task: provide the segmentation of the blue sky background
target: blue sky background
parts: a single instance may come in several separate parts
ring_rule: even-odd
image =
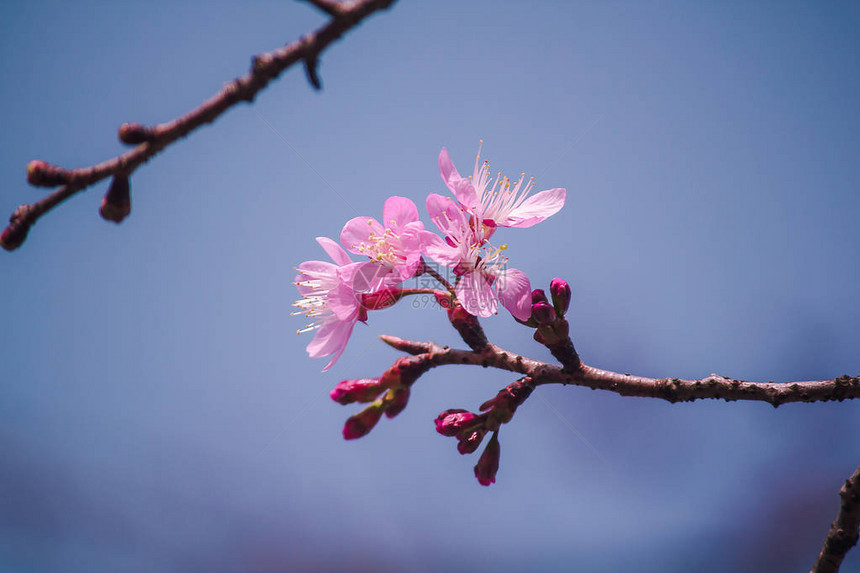
[[[860,373],[860,269],[860,6],[856,2],[644,3],[402,2],[361,26],[322,56],[323,92],[311,91],[300,68],[294,69],[257,98],[171,148],[132,176],[133,215],[118,227],[97,217],[103,183],[42,219],[19,252],[0,255],[4,325],[0,334],[0,572],[383,571],[808,571],[838,506],[837,489],[860,461],[859,404],[664,403],[569,387],[541,387],[502,432],[499,483],[482,489],[471,474],[477,456],[459,457],[453,440],[434,433],[433,418],[448,407],[475,408],[514,378],[502,372],[446,366],[422,377],[405,412],[354,443],[341,440],[342,422],[357,409],[336,405],[326,395],[340,379],[379,375],[399,355],[376,339],[382,332],[460,346],[443,313],[402,303],[359,326],[338,366],[322,375],[323,361],[307,359],[292,309],[294,265],[324,256],[313,237],[337,237],[344,222],[357,214],[379,217],[385,197],[404,194],[422,205],[427,192],[444,192],[435,161],[444,144],[467,173],[480,139],[494,169],[537,176],[538,188],[567,187],[569,201],[561,213],[531,230],[504,230],[512,265],[527,272],[537,287],[560,275],[573,284],[572,330],[583,360],[595,366],[652,376],[700,377],[712,372],[755,380],[802,380]],[[41,195],[23,181],[26,162],[36,158],[75,168],[121,153],[114,133],[122,121],[160,122],[184,113],[248,68],[251,55],[277,47],[324,23],[314,10],[297,2],[81,2],[0,3],[0,176],[4,213]],[[484,322],[493,341],[536,358],[552,358],[505,314]],[[860,553],[854,551],[842,571],[860,571]]]

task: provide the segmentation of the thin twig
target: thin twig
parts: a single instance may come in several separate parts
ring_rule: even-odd
[[[858,541],[858,531],[860,527],[860,466],[857,469],[842,487],[839,493],[841,500],[840,510],[826,537],[821,551],[812,568],[810,573],[837,573],[846,554]]]
[[[325,26],[279,49],[255,56],[249,73],[228,83],[215,95],[190,112],[174,120],[151,127],[139,126],[140,139],[122,137],[128,143],[139,143],[136,147],[118,156],[89,167],[68,170],[41,162],[30,162],[28,178],[34,185],[51,187],[60,186],[57,190],[35,203],[18,207],[10,219],[10,223],[0,237],[0,245],[7,250],[14,250],[23,242],[31,226],[43,215],[70,197],[104,179],[121,173],[128,175],[163,149],[200,127],[215,120],[228,109],[241,102],[252,102],[258,93],[285,70],[297,62],[305,61],[311,84],[319,88],[319,79],[316,73],[316,64],[319,54],[342,35],[374,12],[389,8],[396,0],[362,0],[340,3],[324,0],[312,0],[311,4],[334,17]]]

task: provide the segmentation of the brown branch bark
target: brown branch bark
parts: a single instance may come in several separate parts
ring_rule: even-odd
[[[43,215],[61,203],[103,179],[120,174],[127,176],[162,150],[202,126],[213,121],[237,103],[253,101],[257,94],[289,67],[300,61],[306,62],[309,80],[317,89],[320,83],[316,73],[316,63],[320,53],[345,33],[374,12],[389,8],[396,0],[357,0],[339,3],[328,0],[310,0],[314,6],[332,16],[332,20],[321,28],[279,49],[255,56],[249,73],[229,82],[216,94],[188,113],[171,121],[147,128],[138,125],[133,137],[128,137],[121,128],[120,136],[125,142],[138,144],[135,148],[120,155],[92,166],[68,170],[41,162],[32,161],[28,167],[28,179],[33,185],[59,188],[36,203],[19,206],[10,218],[10,223],[0,236],[0,246],[7,250],[14,250],[23,243],[31,226]]]
[[[791,382],[754,382],[730,378],[714,374],[701,379],[691,380],[675,378],[651,378],[618,373],[600,369],[583,364],[575,372],[566,372],[563,367],[524,357],[489,343],[475,351],[453,349],[430,342],[411,341],[383,334],[382,340],[396,349],[416,355],[424,354],[430,367],[452,364],[466,364],[497,368],[530,376],[536,385],[555,383],[575,385],[614,392],[620,395],[658,398],[673,402],[707,399],[762,401],[776,406],[791,402],[839,401],[860,398],[860,377],[842,376],[827,380]]]
[[[860,530],[860,467],[848,478],[839,493],[841,500],[840,510],[826,537],[822,549],[809,573],[837,573],[846,554],[858,541],[858,530]]]

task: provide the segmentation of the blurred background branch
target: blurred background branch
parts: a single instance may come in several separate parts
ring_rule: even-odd
[[[100,211],[104,219],[120,223],[130,211],[129,177],[137,168],[169,145],[186,136],[199,127],[212,122],[229,109],[240,102],[252,102],[258,93],[285,70],[297,62],[304,62],[309,81],[317,89],[322,89],[317,70],[319,54],[343,34],[377,11],[389,8],[395,0],[357,0],[340,3],[323,0],[312,0],[309,2],[333,18],[327,25],[279,49],[254,56],[250,73],[225,84],[218,93],[187,114],[168,122],[150,127],[135,123],[125,123],[120,126],[118,136],[123,143],[134,145],[134,149],[113,158],[88,167],[67,169],[38,160],[31,161],[27,168],[27,177],[30,184],[38,187],[60,187],[55,192],[32,204],[21,205],[12,214],[9,224],[0,235],[0,246],[9,251],[15,250],[24,242],[31,227],[42,216],[77,193],[112,175],[114,180],[102,203]]]

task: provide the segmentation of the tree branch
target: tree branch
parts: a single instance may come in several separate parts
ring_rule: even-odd
[[[858,529],[860,529],[860,466],[857,469],[842,487],[839,493],[841,500],[841,505],[836,520],[832,523],[824,542],[823,547],[809,573],[837,573],[846,554],[858,541]]]
[[[582,364],[576,372],[567,372],[560,366],[532,359],[513,353],[488,342],[479,350],[474,351],[454,349],[431,342],[410,341],[383,334],[381,339],[394,348],[414,355],[425,354],[430,367],[452,364],[471,364],[511,371],[531,377],[536,385],[555,383],[575,385],[614,392],[620,395],[659,398],[670,402],[691,401],[710,398],[731,401],[763,401],[776,406],[791,402],[839,401],[860,398],[860,377],[842,376],[827,380],[777,383],[773,382],[754,382],[730,378],[714,374],[701,379],[689,380],[674,378],[657,379],[608,371]]]
[[[351,2],[337,3],[327,0],[311,0],[313,5],[332,16],[332,20],[320,29],[276,50],[255,56],[249,73],[228,83],[215,95],[190,112],[174,120],[151,127],[146,127],[135,124],[124,124],[120,129],[120,139],[137,147],[120,155],[92,166],[69,170],[40,161],[32,161],[28,166],[28,181],[35,186],[59,187],[56,191],[33,204],[19,206],[10,218],[10,223],[0,236],[0,246],[9,251],[16,249],[23,243],[31,226],[44,214],[79,192],[106,178],[120,174],[127,176],[162,150],[201,126],[212,122],[239,102],[252,102],[258,93],[290,66],[301,61],[305,62],[309,80],[315,88],[320,88],[316,68],[319,54],[342,35],[374,12],[389,8],[396,0],[356,0]]]

